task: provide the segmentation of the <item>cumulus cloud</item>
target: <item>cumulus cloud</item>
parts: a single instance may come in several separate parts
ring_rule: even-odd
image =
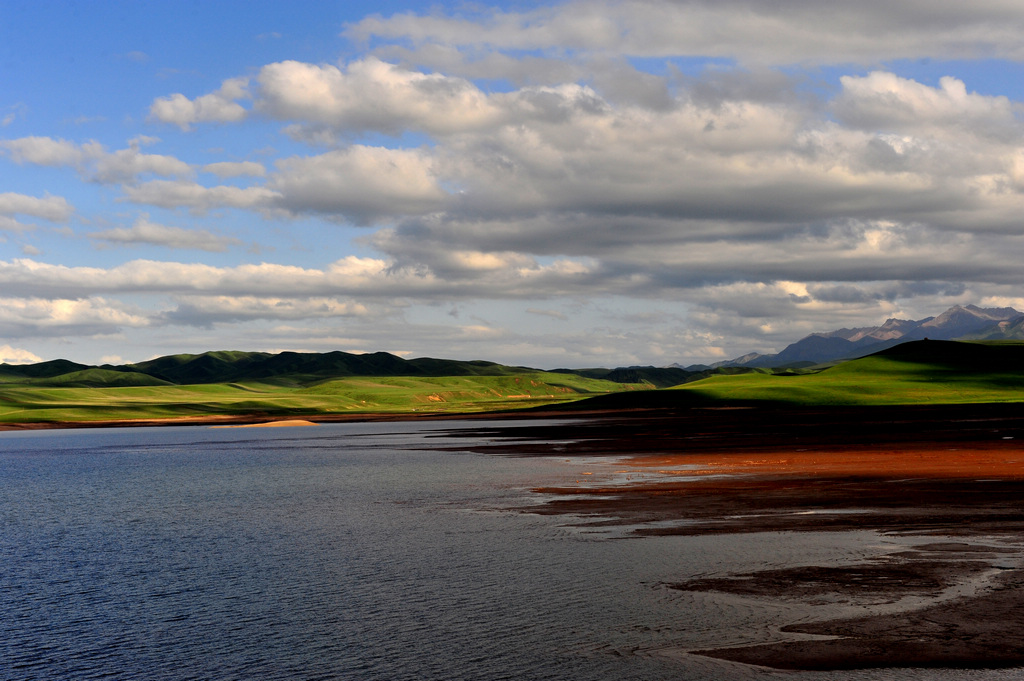
[[[0,349],[0,363],[16,365],[19,364],[28,364],[41,362],[42,358],[27,350],[18,348],[14,348],[8,344],[4,344]]]
[[[156,99],[150,106],[149,120],[176,125],[183,131],[190,131],[195,124],[210,122],[222,123],[237,122],[245,119],[249,112],[236,100],[248,98],[248,79],[243,77],[226,79],[217,91],[190,100],[184,94],[178,93]]]
[[[240,296],[192,296],[179,299],[176,308],[162,315],[163,322],[210,328],[214,325],[256,320],[302,320],[330,318],[364,317],[371,313],[365,305],[352,301],[343,301],[325,297],[295,298]]]
[[[172,156],[142,153],[141,147],[159,141],[154,138],[138,137],[130,140],[127,148],[110,152],[95,140],[80,144],[61,139],[36,136],[0,141],[0,146],[14,162],[53,167],[73,167],[87,180],[106,184],[124,182],[135,182],[141,175],[172,176],[189,176],[192,171],[190,165]]]
[[[47,137],[33,136],[16,139],[0,141],[0,148],[4,149],[8,156],[17,163],[29,163],[37,165],[54,167],[65,166],[77,166],[81,164],[88,158],[99,151],[98,145],[91,143],[84,147],[72,142],[62,139],[55,139]]]
[[[203,171],[209,173],[216,175],[220,178],[241,177],[263,177],[266,173],[265,167],[260,163],[249,161],[243,162],[220,162],[208,164],[203,167]]]
[[[10,192],[0,193],[0,216],[9,217],[16,215],[32,216],[53,222],[66,222],[74,212],[74,208],[63,197],[53,196],[48,196],[41,198]]]
[[[920,132],[969,134],[973,136],[992,137],[1002,140],[1019,140],[1024,129],[1016,114],[1013,103],[1005,96],[991,97],[968,92],[964,82],[951,76],[943,77],[937,89],[887,72],[875,71],[864,77],[844,76],[840,78],[844,90],[833,104],[834,111],[843,123],[863,129],[890,132]]]
[[[463,269],[463,277],[447,280],[424,266],[405,266],[383,259],[347,256],[322,268],[308,268],[267,263],[223,267],[194,263],[145,260],[134,260],[109,268],[53,265],[26,258],[0,262],[0,287],[10,295],[46,298],[99,295],[184,294],[272,297],[287,291],[292,297],[356,297],[360,300],[383,301],[404,298],[437,301],[484,296],[497,298],[548,297],[568,292],[577,293],[586,291],[592,271],[588,264],[564,260],[542,265],[522,258],[486,261],[486,269]],[[479,255],[464,255],[476,264],[480,264]]]
[[[0,297],[0,333],[9,338],[15,338],[70,335],[91,336],[115,333],[126,327],[145,327],[150,323],[146,315],[121,302],[102,298],[74,299],[53,299]]]
[[[294,157],[278,161],[277,169],[268,182],[268,189],[277,195],[276,205],[293,213],[317,213],[367,223],[384,216],[431,213],[442,207],[447,195],[438,182],[433,160],[426,151],[353,145],[347,148],[311,157]]]
[[[259,111],[276,119],[302,121],[302,127],[361,132],[371,130],[397,135],[410,128],[438,134],[477,129],[490,125],[501,113],[481,90],[465,79],[406,70],[372,57],[351,63],[344,69],[328,64],[317,65],[293,61],[275,63],[263,67],[258,75],[259,90],[256,106]]]
[[[31,225],[24,224],[9,216],[4,215],[0,215],[0,230],[11,232],[20,232],[32,229]]]
[[[134,186],[124,187],[124,200],[139,204],[168,208],[186,207],[194,214],[203,214],[218,208],[232,208],[258,210],[272,206],[280,197],[279,193],[261,186],[241,187],[222,185],[210,187],[186,180],[154,180]]]
[[[221,252],[241,243],[238,239],[217,235],[205,230],[188,229],[163,225],[151,222],[146,214],[138,218],[130,228],[122,227],[98,231],[88,234],[92,239],[125,245],[138,244],[156,245],[179,249],[193,249],[214,252]]]
[[[453,15],[404,13],[386,17],[375,15],[347,26],[344,35],[358,41],[408,42],[415,46],[444,45],[490,51],[540,51],[607,52],[643,57],[692,56],[725,58],[764,64],[828,63],[876,63],[889,60],[941,56],[947,58],[1001,57],[1019,61],[1024,55],[1020,37],[1024,31],[1024,20],[1016,4],[1002,0],[984,0],[970,4],[916,0],[893,2],[878,0],[842,5],[790,0],[768,3],[751,0],[684,0],[672,3],[663,0],[577,1],[520,12],[485,9],[478,13]]]

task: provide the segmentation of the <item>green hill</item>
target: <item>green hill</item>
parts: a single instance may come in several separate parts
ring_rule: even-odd
[[[353,354],[338,351],[326,353],[308,353],[286,352],[274,353],[218,351],[194,355],[175,355],[127,366],[132,370],[178,385],[188,385],[255,381],[284,386],[300,387],[347,376],[443,376],[504,375],[532,370],[521,367],[509,367],[489,362],[421,358],[408,360],[386,353]]]
[[[0,365],[0,422],[22,422],[157,418],[209,414],[282,416],[351,413],[458,413],[539,407],[575,410],[685,409],[695,407],[757,405],[824,406],[993,403],[1024,402],[1024,342],[917,341],[901,344],[870,356],[814,370],[788,371],[733,369],[713,372],[655,371],[645,368],[548,372],[487,362],[428,359],[405,360],[390,354],[209,352],[198,355],[174,355],[132,365],[89,367],[62,360],[26,366]],[[654,384],[674,384],[677,378],[688,382],[657,390]]]
[[[60,387],[97,388],[144,386],[162,386],[173,385],[168,382],[143,373],[99,368],[90,368],[43,379],[38,379],[31,381],[31,385]]]
[[[356,354],[342,352],[316,353],[283,352],[275,354],[261,352],[215,351],[195,355],[189,354],[170,355],[139,363],[116,366],[92,367],[64,360],[58,360],[29,365],[0,364],[0,384],[45,385],[74,385],[80,387],[104,387],[138,385],[202,385],[224,383],[258,382],[285,387],[304,387],[343,377],[364,376],[501,376],[539,371],[525,367],[512,367],[484,361],[465,361],[429,358],[405,359],[384,352]]]
[[[924,340],[904,343],[867,357],[840,363],[813,373],[755,372],[728,375],[721,373],[665,390],[642,394],[621,393],[584,400],[560,407],[565,410],[680,408],[698,406],[761,405],[795,405],[806,406],[948,404],[1024,402],[1024,342],[969,342]]]
[[[268,417],[372,413],[460,413],[517,409],[576,400],[589,395],[620,390],[645,390],[647,386],[633,386],[575,376],[535,372],[504,376],[418,377],[346,377],[298,388],[262,383],[231,383],[180,385],[151,385],[128,387],[70,387],[75,383],[70,378],[67,385],[6,385],[0,392],[0,422],[15,423],[66,422],[131,419],[158,419],[206,415],[238,415]]]

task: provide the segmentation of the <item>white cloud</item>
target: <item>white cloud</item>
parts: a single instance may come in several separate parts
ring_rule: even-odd
[[[494,298],[544,298],[569,292],[581,293],[593,284],[594,268],[584,263],[561,260],[543,266],[521,257],[490,262],[489,267],[502,261],[502,267],[461,270],[462,276],[445,279],[423,265],[402,266],[387,260],[347,256],[321,269],[265,263],[223,267],[192,263],[134,260],[109,268],[53,265],[26,258],[0,262],[0,286],[9,295],[54,298],[97,295],[130,295],[151,293],[273,297],[285,292],[296,298],[336,297],[342,296],[365,300],[387,301],[402,298],[439,301],[482,296]]]
[[[830,4],[793,0],[766,3],[755,0],[618,0],[580,0],[518,13],[492,9],[455,15],[403,13],[386,18],[376,14],[346,27],[345,36],[364,43],[376,38],[387,43],[454,46],[482,51],[543,51],[579,53],[612,53],[642,57],[698,56],[723,58],[763,64],[866,63],[926,57],[965,58],[992,57],[1020,60],[1024,55],[1024,18],[1017,3],[1005,0],[982,0],[968,5],[950,0],[867,1],[854,4]]]
[[[952,133],[995,137],[1003,139],[1019,139],[1024,128],[1018,119],[1012,102],[1005,96],[991,97],[968,92],[964,82],[951,76],[943,77],[937,89],[887,72],[875,71],[864,77],[844,76],[840,78],[843,88],[841,95],[835,100],[833,107],[837,114],[845,123],[867,130]]]
[[[0,362],[7,364],[28,364],[41,362],[42,358],[27,350],[13,347],[7,344],[0,346]]]
[[[149,113],[149,120],[176,125],[184,131],[189,131],[196,123],[215,122],[220,123],[237,122],[246,118],[249,112],[235,100],[248,98],[248,78],[227,78],[218,90],[191,100],[181,93],[176,93],[169,96],[157,98],[151,105]]]
[[[317,213],[338,216],[365,223],[387,216],[424,214],[435,211],[442,207],[447,195],[438,183],[433,160],[425,151],[356,145],[313,157],[292,157],[277,162],[277,170],[268,181],[268,188],[278,194],[276,205],[293,213]]]
[[[260,85],[256,106],[261,112],[278,119],[303,121],[303,126],[349,131],[373,130],[396,135],[408,129],[421,130],[436,134],[477,129],[491,125],[502,114],[477,87],[465,79],[410,71],[374,58],[349,63],[344,70],[332,65],[317,65],[293,61],[270,64],[261,69],[258,79]]]
[[[269,207],[281,197],[277,192],[258,186],[247,187],[221,186],[207,187],[194,182],[181,180],[154,180],[134,186],[125,186],[124,191],[124,199],[134,203],[169,208],[185,207],[195,214],[202,214],[218,208],[234,208],[250,210],[259,210]]]
[[[190,296],[178,299],[177,307],[163,316],[164,322],[207,327],[254,320],[306,320],[310,319],[362,317],[369,315],[370,311],[365,305],[352,301],[345,301],[324,297],[295,298],[242,296]]]
[[[34,337],[71,335],[90,336],[114,333],[125,327],[144,327],[149,325],[148,317],[120,302],[101,298],[81,299],[53,299],[0,297],[0,333],[7,337]]]
[[[52,167],[67,166],[77,166],[83,163],[97,148],[94,143],[84,147],[67,140],[36,136],[1,141],[0,145],[16,163],[28,163]]]
[[[85,179],[105,184],[136,181],[140,175],[150,174],[165,177],[190,175],[192,171],[188,164],[172,156],[142,153],[141,146],[153,143],[159,140],[143,136],[130,140],[127,148],[109,152],[100,144],[94,141],[78,144],[65,140],[37,136],[1,141],[0,145],[15,162],[54,167],[73,167]]]
[[[213,174],[221,178],[240,177],[246,176],[255,177],[262,177],[266,175],[266,169],[261,163],[249,161],[244,162],[220,162],[208,164],[203,167],[203,171]]]
[[[138,147],[133,145],[132,147],[105,154],[96,158],[93,171],[95,180],[105,184],[135,182],[140,175],[150,174],[162,177],[187,176],[191,174],[191,169],[188,164],[173,157],[164,155],[144,154],[139,151]]]
[[[238,239],[217,235],[205,230],[188,229],[163,225],[151,222],[146,215],[138,217],[130,228],[113,228],[91,233],[89,237],[97,240],[128,245],[133,244],[147,244],[182,249],[193,249],[214,252],[221,252],[241,243]]]
[[[13,218],[5,215],[0,215],[0,230],[10,232],[19,232],[31,230],[34,226],[30,225],[24,224]]]
[[[10,192],[0,193],[0,216],[26,215],[39,218],[53,222],[66,222],[74,212],[74,208],[63,197],[53,196],[48,196],[41,198]]]

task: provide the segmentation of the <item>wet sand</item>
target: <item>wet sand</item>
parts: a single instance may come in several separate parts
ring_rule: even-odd
[[[736,662],[788,670],[838,670],[891,667],[998,668],[1024,667],[1024,408],[1015,404],[982,406],[790,410],[698,410],[620,414],[560,425],[488,428],[493,443],[476,451],[519,456],[608,457],[571,484],[535,489],[549,500],[523,511],[565,516],[590,528],[620,526],[640,535],[701,535],[726,533],[872,530],[887,538],[906,542],[905,548],[844,565],[797,565],[711,578],[682,576],[664,588],[746,598],[756,604],[787,604],[797,620],[782,624],[779,637],[765,644],[685,651]]]
[[[297,427],[316,426],[317,424],[308,420],[302,419],[286,419],[284,420],[277,420],[252,423],[224,425],[212,425],[211,428],[259,428],[270,427],[274,428],[279,427]]]
[[[80,421],[23,422],[0,423],[0,431],[49,430],[62,429],[109,428],[196,426],[209,426],[213,427],[295,425],[300,421],[305,425],[314,425],[322,423],[364,422],[417,420],[431,417],[408,414],[372,413],[313,415],[297,417],[272,417],[265,414],[253,414],[185,416],[181,417],[133,419],[115,419]],[[447,418],[463,418],[458,416],[450,416]]]

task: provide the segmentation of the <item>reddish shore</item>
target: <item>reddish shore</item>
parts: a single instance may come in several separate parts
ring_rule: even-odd
[[[904,550],[858,564],[794,566],[708,579],[683,576],[665,588],[742,596],[756,602],[797,605],[803,620],[780,627],[793,640],[686,652],[755,665],[794,670],[828,670],[893,667],[1001,668],[1024,667],[1024,408],[1017,405],[791,410],[684,411],[610,415],[602,419],[547,426],[487,428],[494,443],[476,451],[519,456],[604,456],[613,465],[569,485],[536,489],[550,500],[525,511],[579,518],[589,527],[622,525],[641,535],[872,530],[890,537],[915,538]],[[841,606],[861,613],[855,617],[835,617]]]
[[[225,415],[207,415],[163,418],[94,420],[84,421],[65,421],[10,423],[0,423],[0,431],[53,430],[62,429],[110,428],[197,426],[246,426],[279,424],[286,422],[303,421],[309,423],[329,423],[418,420],[439,417],[424,414],[356,413],[350,414],[271,416],[263,414]],[[447,418],[470,418],[474,415],[467,416],[450,416]]]

